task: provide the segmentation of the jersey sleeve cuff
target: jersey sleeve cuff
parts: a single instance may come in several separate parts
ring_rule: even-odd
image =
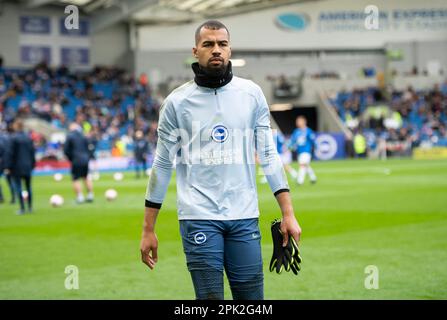
[[[284,189],[280,189],[275,192],[274,193],[275,198],[278,194],[285,192],[290,192],[290,190],[286,188],[282,188]]]
[[[162,205],[161,203],[155,203],[150,201],[146,199],[145,202],[145,207],[147,208],[151,208],[160,209]]]

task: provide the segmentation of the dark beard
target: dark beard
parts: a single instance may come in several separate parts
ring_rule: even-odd
[[[217,67],[208,66],[204,67],[205,66],[200,66],[200,67],[204,74],[210,77],[222,77],[225,73],[228,66],[228,62],[226,65],[222,64],[221,66]]]

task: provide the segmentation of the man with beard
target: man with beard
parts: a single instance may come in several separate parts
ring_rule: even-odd
[[[194,57],[199,61],[192,64],[194,79],[174,90],[165,100],[160,111],[157,149],[146,193],[144,224],[140,249],[143,262],[153,270],[158,259],[158,242],[155,230],[155,223],[169,184],[174,160],[176,165],[178,216],[184,251],[197,299],[223,299],[223,270],[225,269],[234,299],[260,300],[264,298],[261,238],[258,221],[259,215],[256,182],[255,150],[272,191],[277,200],[283,216],[281,230],[284,237],[283,247],[288,243],[290,234],[298,243],[301,231],[294,214],[287,181],[282,164],[273,141],[268,105],[260,87],[251,81],[232,76],[230,38],[227,27],[218,21],[212,20],[204,23],[197,28],[195,36],[195,46],[192,50]]]

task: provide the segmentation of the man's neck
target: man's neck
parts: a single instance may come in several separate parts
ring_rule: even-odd
[[[205,68],[200,66],[198,62],[193,63],[191,66],[194,72],[195,76],[194,81],[200,86],[211,88],[215,89],[226,85],[231,81],[233,77],[231,61],[229,61],[225,69],[221,72],[217,72],[214,74]]]

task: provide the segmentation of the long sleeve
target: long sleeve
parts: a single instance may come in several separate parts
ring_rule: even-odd
[[[272,131],[270,125],[270,115],[268,106],[265,98],[261,90],[258,97],[258,109],[256,117],[255,132],[255,140],[256,148],[261,166],[263,169],[272,192],[276,194],[283,191],[289,191],[289,188],[282,162],[278,154],[273,138]]]
[[[69,161],[72,161],[71,144],[71,140],[70,136],[67,136],[67,138],[64,144],[63,150],[65,155]]]
[[[296,151],[297,147],[297,134],[296,128],[292,133],[292,134],[288,143],[288,149],[291,150]]]
[[[13,135],[10,139],[9,143],[9,147],[6,156],[6,163],[5,167],[10,170],[12,170],[14,162],[15,164],[16,162],[16,145],[15,138]]]
[[[158,128],[158,138],[155,156],[148,184],[147,186],[145,207],[151,207],[160,208],[165,196],[171,177],[174,160],[180,143],[179,138],[179,129],[177,123],[176,116],[173,104],[167,98],[161,107]]]
[[[32,140],[31,139],[30,151],[30,155],[32,163],[32,168],[33,170],[36,166],[36,154],[35,156],[36,151]]]

